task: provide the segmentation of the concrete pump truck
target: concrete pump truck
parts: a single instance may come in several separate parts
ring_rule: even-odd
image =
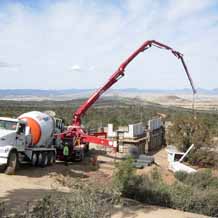
[[[104,132],[99,132],[91,134],[88,134],[81,124],[81,119],[85,113],[101,96],[107,90],[124,76],[125,70],[128,65],[137,55],[153,46],[170,51],[173,55],[181,61],[189,81],[192,88],[193,94],[195,94],[196,90],[183,58],[182,54],[168,46],[153,40],[146,41],[124,61],[112,75],[104,85],[95,92],[73,113],[73,118],[70,126],[67,127],[67,130],[64,130],[62,123],[48,114],[36,111],[26,113],[20,116],[16,119],[14,119],[3,117],[0,118],[0,165],[5,165],[5,171],[7,174],[11,174],[15,173],[16,168],[19,162],[26,161],[30,162],[35,166],[45,166],[54,163],[55,159],[63,160],[63,144],[67,142],[70,149],[70,156],[72,160],[82,160],[84,156],[84,151],[89,149],[88,148],[89,143],[93,143],[114,148],[116,151],[116,143],[111,140],[107,139],[107,134]]]
[[[135,51],[124,61],[112,75],[105,84],[101,87],[88,98],[73,114],[73,118],[70,126],[68,126],[67,130],[60,134],[59,135],[63,141],[67,141],[70,145],[70,149],[72,157],[74,157],[76,153],[80,160],[84,155],[84,150],[86,150],[89,143],[99,144],[103,146],[112,147],[116,150],[116,142],[110,141],[112,140],[107,139],[107,134],[104,132],[99,132],[91,134],[87,134],[87,132],[81,125],[81,119],[89,108],[102,96],[105,91],[106,91],[124,76],[125,70],[129,63],[138,55],[153,46],[170,51],[174,56],[180,60],[190,83],[194,95],[196,92],[195,88],[182,54],[179,52],[166,45],[161,43],[154,40],[150,40],[146,41]],[[62,148],[57,152],[61,158],[62,152]],[[98,136],[104,136],[103,138]]]

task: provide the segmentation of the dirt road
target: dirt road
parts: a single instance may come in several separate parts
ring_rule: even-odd
[[[135,206],[132,206],[132,207],[117,209],[115,213],[112,217],[113,218],[157,218],[206,218],[206,216],[196,214],[180,211],[167,208],[163,208],[154,206],[146,205],[139,205]]]
[[[101,183],[105,183],[112,174],[113,166],[113,159],[106,157],[99,157],[99,167],[93,167],[90,163],[88,159],[82,162],[70,163],[67,167],[61,162],[55,164],[55,165],[44,168],[39,168],[33,167],[29,165],[22,165],[15,175],[9,176],[4,174],[1,169],[0,176],[0,202],[4,202],[6,207],[12,211],[12,212],[17,210],[22,211],[27,205],[27,203],[40,199],[44,196],[54,191],[63,192],[67,192],[70,190],[67,186],[68,178],[80,179],[82,180]]]

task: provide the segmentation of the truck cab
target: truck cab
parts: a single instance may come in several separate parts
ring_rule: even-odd
[[[9,153],[13,150],[17,152],[24,152],[25,149],[31,142],[30,132],[26,122],[22,120],[9,118],[1,117],[0,118],[0,165],[5,164],[7,164]]]
[[[35,166],[45,167],[54,163],[56,158],[56,147],[59,147],[62,143],[61,139],[57,139],[54,137],[56,133],[61,133],[64,129],[64,125],[62,120],[44,112],[35,111],[31,111],[23,114],[16,119],[9,118],[5,117],[0,117],[0,165],[5,165],[5,174],[14,174],[19,163],[26,163],[28,162]]]

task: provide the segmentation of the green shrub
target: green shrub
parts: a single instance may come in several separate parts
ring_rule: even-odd
[[[139,176],[135,174],[135,170],[132,165],[132,160],[133,159],[129,158],[126,160],[122,161],[118,163],[113,179],[115,187],[118,187],[123,196],[143,202],[148,203],[164,206],[169,206],[170,202],[170,200],[168,192],[168,186],[165,185],[161,179],[159,172],[155,169],[152,173],[150,177],[146,176]]]
[[[179,172],[175,173],[176,178],[180,181],[187,185],[194,187],[196,187],[201,190],[210,189],[217,189],[218,191],[218,178],[212,175],[212,174],[211,170],[208,169],[206,170],[195,173],[188,174],[184,172]]]
[[[173,144],[183,151],[187,150],[191,144],[195,144],[195,147],[201,147],[210,144],[211,140],[210,128],[208,124],[205,119],[198,117],[198,119],[193,119],[193,116],[190,115],[186,116],[177,116],[173,122],[172,126],[170,126],[167,132],[167,138],[168,144]]]
[[[192,199],[192,203],[189,207],[188,210],[192,212],[196,212],[210,216],[215,217],[217,217],[218,215],[218,190],[210,189],[206,189],[203,191],[198,191],[198,189],[197,189],[193,192]]]
[[[179,209],[186,211],[205,214],[206,215],[216,217],[218,216],[218,181],[217,177],[213,176],[210,170],[207,170],[193,174],[189,174],[182,172],[178,172],[175,174],[177,181],[173,185],[169,185],[165,184],[159,172],[156,168],[152,171],[150,175],[146,176],[142,176],[136,175],[132,169],[131,161],[130,160],[119,163],[119,167],[116,171],[115,176],[119,175],[115,180],[120,179],[120,183],[123,184],[120,189],[122,196],[137,200],[143,203],[147,203],[157,205]]]
[[[121,192],[125,192],[131,183],[134,183],[135,175],[136,170],[133,167],[133,160],[131,157],[127,157],[126,159],[115,164],[116,165],[116,169],[115,169],[113,177],[113,181],[114,187],[120,191]]]
[[[168,191],[168,186],[167,186],[163,183],[157,183],[147,176],[133,176],[128,183],[127,188],[126,186],[127,190],[122,191],[123,196],[129,198],[145,203],[153,204],[163,206],[169,206],[170,204],[170,197]]]
[[[183,171],[179,171],[174,174],[177,179],[182,182],[184,182],[187,177],[189,174]]]
[[[184,172],[177,172],[175,175],[179,182],[177,182],[171,186],[171,201],[173,202],[172,207],[182,209],[186,211],[201,213],[209,216],[218,217],[218,178],[212,175],[211,170],[205,170],[203,171],[191,174],[188,174]]]
[[[189,163],[193,165],[197,165],[201,167],[218,167],[218,157],[217,153],[214,152],[207,149],[194,149],[194,150],[190,152],[188,160]]]
[[[26,210],[21,214],[16,214],[13,216],[4,216],[10,218],[105,218],[111,217],[111,212],[113,205],[113,195],[110,193],[102,192],[91,187],[86,187],[82,189],[75,189],[68,193],[54,193],[50,195],[45,197],[41,200],[34,203],[32,202],[29,203]]]
[[[184,211],[189,211],[189,207],[193,193],[192,187],[176,182],[171,186],[169,187],[170,191],[171,207],[177,209],[186,210]],[[194,211],[197,212],[199,211]]]
[[[0,217],[3,217],[4,216],[6,211],[5,210],[5,203],[4,202],[0,202]]]
[[[194,149],[190,152],[188,156],[188,160],[191,164],[196,165],[203,167],[218,167],[218,156],[215,152],[210,149],[214,147],[213,137],[216,136],[217,129],[217,125],[215,125],[213,120],[208,118],[211,116],[199,116],[196,120],[190,115],[177,116],[173,121],[171,126],[168,128],[166,136],[168,144],[172,144],[176,146],[180,150],[185,151],[189,148],[191,144],[195,145]]]

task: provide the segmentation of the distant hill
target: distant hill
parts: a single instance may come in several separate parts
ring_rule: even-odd
[[[94,89],[71,89],[53,90],[29,89],[0,89],[0,95],[1,97],[10,96],[61,96],[73,94],[87,94],[92,92],[96,90]],[[126,93],[153,93],[174,94],[190,94],[192,93],[191,89],[176,89],[172,90],[156,89],[143,89],[131,88],[127,88],[125,89],[110,89],[107,93],[113,94]],[[196,91],[200,94],[217,95],[218,93],[218,88],[209,90],[210,89],[204,89],[200,88]]]
[[[57,90],[50,90],[32,89],[0,89],[0,95],[3,96],[7,96],[11,95],[18,96],[48,96],[55,95],[53,96],[60,95],[64,95],[74,93],[81,93],[89,91],[92,91],[89,89],[75,89]]]

